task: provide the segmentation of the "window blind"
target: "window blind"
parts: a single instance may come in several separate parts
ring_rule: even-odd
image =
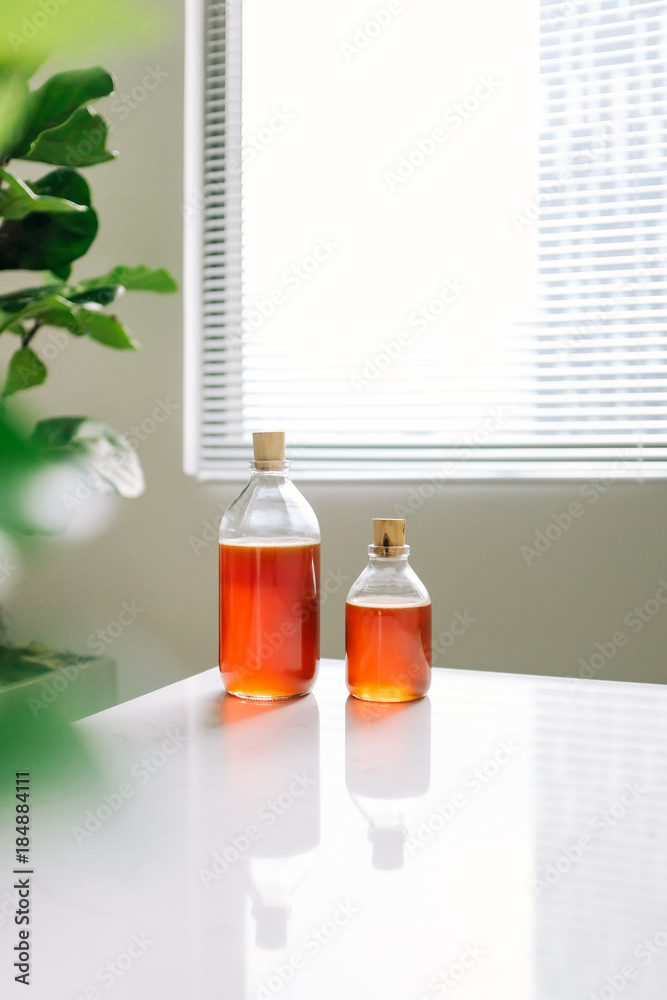
[[[641,479],[667,471],[666,197],[665,186],[665,2],[566,1],[550,5],[518,0],[512,18],[489,0],[471,10],[430,0],[363,10],[351,0],[323,9],[304,0],[208,3],[189,9],[186,194],[186,469],[202,478],[237,477],[246,467],[252,430],[284,428],[301,477],[347,479],[605,476]]]

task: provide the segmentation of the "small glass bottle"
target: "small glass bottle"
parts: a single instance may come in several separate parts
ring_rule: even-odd
[[[374,544],[369,546],[369,564],[351,587],[346,603],[346,662],[348,691],[356,697],[364,700],[393,702],[413,700],[424,696],[429,688],[431,671],[431,602],[428,592],[408,563],[409,546],[405,545],[405,521],[401,519],[373,519]]]
[[[253,434],[254,460],[250,465],[252,478],[222,516],[219,537],[219,667],[227,691],[239,697],[262,700],[285,699],[307,694],[314,682],[319,664],[320,536],[319,525],[312,508],[289,479],[290,462],[285,461],[284,432]]]

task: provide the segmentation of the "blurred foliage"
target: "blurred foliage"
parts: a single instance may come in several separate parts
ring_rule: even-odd
[[[100,221],[92,205],[90,187],[78,169],[113,160],[115,154],[107,149],[108,125],[88,104],[113,92],[113,79],[105,69],[94,67],[57,73],[31,91],[26,80],[19,112],[10,110],[11,123],[0,130],[0,271],[31,270],[46,273],[44,284],[0,295],[0,334],[16,335],[21,340],[10,362],[2,391],[3,398],[44,383],[48,373],[43,359],[29,346],[42,327],[56,327],[75,337],[88,337],[114,349],[132,350],[139,346],[118,318],[103,311],[124,289],[168,293],[176,290],[175,280],[163,269],[118,266],[105,275],[74,283],[69,282],[73,262],[86,254],[97,234]],[[7,168],[13,158],[43,162],[56,167],[35,181],[24,181]]]
[[[98,65],[55,73],[35,87],[31,82],[49,56],[70,57],[77,64],[84,54],[123,51],[157,40],[165,23],[164,6],[152,0],[0,0],[0,276],[25,271],[40,272],[32,284],[0,293],[0,342],[14,344],[5,373],[0,371],[0,584],[7,573],[8,556],[28,535],[56,530],[38,518],[30,496],[56,482],[92,483],[95,492],[134,497],[142,494],[145,480],[135,451],[117,432],[96,420],[81,416],[55,417],[28,426],[14,409],[14,396],[44,383],[49,375],[38,337],[45,328],[56,329],[57,344],[67,344],[70,338],[87,338],[114,350],[132,351],[140,346],[118,316],[105,311],[124,291],[176,292],[176,280],[164,269],[121,265],[99,276],[73,281],[72,265],[86,254],[99,231],[99,220],[93,204],[90,186],[80,171],[113,160],[117,154],[108,148],[109,123],[90,104],[109,96],[115,87],[111,74]],[[0,666],[7,686],[8,671],[38,669],[16,650],[4,646],[0,620]],[[38,172],[37,164],[48,165],[39,177],[28,180],[13,167],[13,161],[22,161]],[[6,717],[0,727],[6,734]]]
[[[133,5],[131,18],[126,3],[67,2],[72,7],[46,0],[39,6],[12,3],[0,45],[0,272],[39,271],[42,283],[0,294],[0,336],[18,340],[0,384],[0,465],[3,469],[0,496],[0,531],[12,537],[40,531],[25,503],[26,493],[40,473],[64,465],[82,476],[94,476],[96,492],[115,492],[126,497],[138,496],[145,487],[137,455],[123,438],[101,422],[78,416],[45,419],[28,431],[7,411],[10,397],[44,383],[49,372],[38,346],[38,334],[45,328],[56,328],[64,346],[69,338],[87,338],[115,350],[135,350],[139,345],[119,317],[105,310],[125,291],[176,292],[176,282],[165,269],[119,265],[102,275],[72,282],[72,264],[87,253],[98,232],[99,220],[92,203],[90,186],[79,170],[113,160],[116,154],[107,148],[108,124],[89,104],[113,93],[114,82],[108,70],[96,67],[59,72],[32,89],[30,79],[48,49],[59,43],[74,10],[86,11],[75,37],[100,36],[100,27],[124,11],[127,21],[114,21],[117,33],[127,32],[127,24],[150,23],[146,7]],[[23,180],[9,166],[16,159],[47,164],[52,168],[36,180]],[[14,34],[11,53],[7,51],[7,40]],[[33,36],[32,23],[42,26]]]

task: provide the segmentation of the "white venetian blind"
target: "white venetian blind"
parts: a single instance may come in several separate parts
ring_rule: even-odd
[[[189,26],[204,56],[189,48],[190,129],[200,128],[198,163],[191,149],[185,204],[190,264],[187,361],[189,470],[203,477],[234,475],[245,466],[252,429],[285,428],[302,474],[332,478],[583,475],[610,468],[614,475],[662,475],[667,468],[667,411],[665,113],[666,3],[516,1],[511,12],[491,0],[469,5],[423,0],[364,6],[353,0],[324,5],[302,0],[247,0],[242,4],[206,4]]]

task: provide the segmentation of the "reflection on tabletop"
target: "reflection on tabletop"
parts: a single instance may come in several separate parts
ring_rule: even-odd
[[[248,890],[253,902],[257,946],[268,949],[283,948],[286,942],[290,898],[313,865],[320,839],[319,711],[315,697],[309,696],[286,702],[253,702],[226,695],[220,708],[220,727],[222,754],[221,771],[223,797],[235,807],[230,817],[228,837],[232,842],[231,857],[243,849],[248,875]],[[233,847],[235,837],[240,847]]]
[[[349,795],[368,823],[368,837],[372,845],[372,863],[374,868],[384,870],[399,869],[404,863],[404,845],[408,836],[407,819],[430,788],[431,731],[431,703],[427,697],[415,701],[395,703],[367,702],[350,695],[346,703],[345,728],[345,766],[346,784]]]

